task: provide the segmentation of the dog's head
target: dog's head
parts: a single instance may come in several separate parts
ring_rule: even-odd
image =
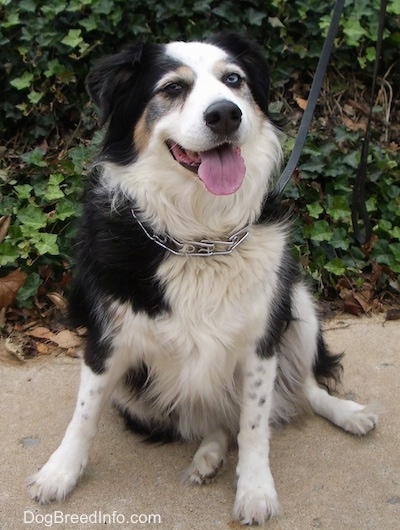
[[[128,165],[149,152],[157,154],[158,163],[166,167],[174,166],[174,170],[192,179],[197,175],[208,191],[215,195],[231,195],[241,187],[249,161],[244,154],[245,146],[253,146],[257,142],[268,119],[268,102],[269,78],[267,65],[261,49],[256,45],[235,34],[222,34],[204,42],[174,42],[165,45],[149,43],[131,46],[117,54],[101,60],[87,77],[88,91],[99,108],[101,123],[108,123],[102,154],[102,159],[121,165]]]

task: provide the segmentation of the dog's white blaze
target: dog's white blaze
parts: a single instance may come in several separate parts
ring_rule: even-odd
[[[213,148],[213,137],[202,118],[209,105],[220,100],[227,100],[237,105],[242,112],[242,121],[238,133],[237,145],[241,145],[249,140],[254,124],[250,121],[254,111],[248,107],[254,106],[248,90],[248,98],[244,98],[222,82],[220,78],[221,74],[235,72],[244,77],[244,73],[236,64],[229,64],[229,58],[226,53],[214,46],[202,43],[182,43],[178,42],[167,45],[166,49],[169,56],[181,62],[193,71],[194,85],[182,109],[169,115],[174,127],[174,139],[186,148],[195,151],[205,151]]]
[[[166,54],[171,57],[179,61],[193,69],[197,72],[211,72],[215,68],[215,64],[220,61],[226,61],[228,57],[227,53],[223,50],[214,45],[200,42],[187,42],[177,41],[166,44]]]

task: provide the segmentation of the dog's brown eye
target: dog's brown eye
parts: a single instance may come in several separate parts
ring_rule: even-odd
[[[185,87],[182,83],[172,82],[165,86],[162,91],[170,96],[175,97],[179,96],[180,95],[184,92],[185,88]]]
[[[234,88],[236,88],[240,87],[243,81],[243,78],[237,73],[231,73],[227,75],[226,75],[224,79],[225,84]]]

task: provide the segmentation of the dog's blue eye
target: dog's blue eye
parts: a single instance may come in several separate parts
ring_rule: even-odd
[[[231,73],[227,75],[226,75],[224,79],[225,84],[226,84],[232,87],[237,88],[242,84],[243,79],[239,74],[235,73]]]

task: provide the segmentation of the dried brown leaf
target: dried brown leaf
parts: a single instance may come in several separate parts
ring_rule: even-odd
[[[10,216],[3,216],[1,217],[0,218],[0,243],[2,243],[7,235],[8,229],[10,225],[11,220]]]
[[[53,293],[47,293],[47,297],[56,307],[58,309],[62,312],[65,312],[67,307],[67,303],[66,298],[59,293],[55,292],[51,292]]]
[[[4,277],[0,278],[0,308],[12,306],[16,298],[18,292],[20,288],[24,283],[28,275],[19,269],[16,269]]]
[[[47,340],[54,342],[56,335],[47,328],[45,327],[38,327],[33,329],[26,333],[30,336],[38,339]]]
[[[43,327],[37,327],[37,328],[30,330],[27,334],[32,337],[43,340],[50,341],[60,347],[64,349],[68,349],[78,347],[81,343],[81,339],[77,335],[77,334],[67,329],[63,330],[58,333],[54,333],[47,328]]]
[[[353,296],[348,296],[344,301],[343,306],[343,310],[347,313],[357,316],[360,316],[362,309],[360,305],[355,299]]]
[[[48,355],[50,354],[50,350],[48,344],[39,342],[36,344],[37,348],[37,353],[40,355]]]
[[[351,289],[345,287],[341,287],[338,289],[340,298],[344,300],[347,300],[352,298],[353,292]]]
[[[366,124],[364,121],[356,122],[344,115],[342,115],[342,121],[345,126],[349,129],[353,131],[363,130],[364,132],[366,129]]]
[[[354,299],[358,302],[365,314],[369,313],[372,309],[373,308],[373,304],[369,302],[363,294],[359,293],[355,293],[354,295]]]
[[[358,110],[362,112],[363,114],[368,115],[369,113],[369,106],[364,102],[360,102],[353,99],[349,99],[349,103],[353,108]]]
[[[66,329],[67,330],[60,331],[52,340],[62,348],[65,349],[75,348],[81,344],[81,340],[75,333],[71,331]]]
[[[304,110],[307,108],[307,104],[308,102],[306,99],[302,98],[299,96],[295,96],[294,98],[298,106],[303,110]]]
[[[400,150],[400,146],[394,142],[390,142],[388,146],[388,150],[389,150],[395,153],[399,151]]]
[[[386,320],[400,320],[400,309],[398,308],[393,308],[388,310],[386,316]]]

